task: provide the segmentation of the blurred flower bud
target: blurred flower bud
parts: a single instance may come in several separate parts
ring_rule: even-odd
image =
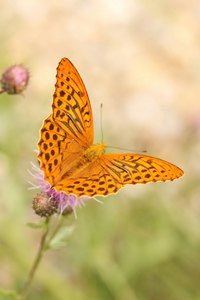
[[[49,197],[46,193],[42,192],[40,193],[38,193],[34,199],[33,197],[33,208],[36,214],[37,214],[42,217],[48,217],[52,215],[57,212],[57,207],[58,207],[56,199],[52,198],[49,198]]]
[[[29,80],[29,73],[27,69],[22,65],[15,65],[10,67],[4,72],[0,81],[1,83],[1,94],[2,92],[6,92],[9,94],[19,94],[23,92],[27,85]]]

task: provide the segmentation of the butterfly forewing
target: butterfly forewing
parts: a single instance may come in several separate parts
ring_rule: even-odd
[[[57,69],[57,79],[53,102],[52,106],[53,108],[53,118],[63,130],[67,132],[76,140],[81,144],[91,145],[93,142],[93,125],[92,112],[87,92],[83,82],[78,72],[71,62],[67,59],[63,58],[60,62]]]
[[[53,102],[52,106],[53,110],[53,114],[46,119],[41,130],[41,137],[38,144],[39,150],[38,158],[40,162],[40,166],[44,173],[44,179],[48,181],[53,186],[57,185],[61,179],[63,174],[67,173],[73,163],[89,145],[93,143],[93,129],[92,112],[86,89],[78,72],[73,65],[68,59],[63,58],[60,62],[57,69],[57,79]]]
[[[137,154],[105,154],[102,160],[103,161],[102,166],[118,181],[122,183],[122,185],[128,184],[132,184],[152,182],[171,180],[178,178],[183,175],[183,171],[176,166],[166,161],[156,158],[149,156]]]

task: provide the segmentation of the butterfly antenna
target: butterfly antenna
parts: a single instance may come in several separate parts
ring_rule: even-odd
[[[125,148],[116,147],[112,146],[106,146],[106,148],[109,148],[119,150],[132,152],[135,151],[133,152],[145,153],[148,151],[146,150],[136,150]]]
[[[103,124],[102,126],[103,122],[103,103],[101,103],[100,106],[100,122],[101,136],[101,143],[103,144],[104,137],[103,136]]]

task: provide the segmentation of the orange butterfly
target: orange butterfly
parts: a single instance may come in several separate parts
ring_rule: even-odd
[[[57,69],[57,79],[55,92],[53,97],[52,114],[45,120],[41,130],[41,136],[38,144],[39,150],[38,158],[40,162],[40,167],[44,172],[44,179],[57,191],[76,195],[77,197],[84,196],[92,197],[98,195],[107,195],[116,192],[126,184],[132,184],[172,180],[181,177],[184,172],[176,166],[168,162],[161,159],[139,154],[105,154],[106,145],[102,144],[93,144],[93,124],[92,111],[88,95],[83,82],[77,70],[67,58],[63,58],[60,62]]]

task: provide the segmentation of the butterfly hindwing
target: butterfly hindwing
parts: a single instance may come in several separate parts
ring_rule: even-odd
[[[39,151],[38,158],[40,162],[40,167],[44,172],[44,179],[48,181],[52,186],[59,180],[62,169],[70,168],[70,164],[83,150],[77,142],[65,131],[59,126],[57,124],[54,120],[52,115],[45,119],[43,126],[42,126],[40,135],[41,135],[38,145]]]
[[[60,181],[58,185],[54,187],[58,191],[63,191],[67,194],[74,194],[79,197],[83,196],[92,197],[98,195],[107,195],[110,193],[114,193],[118,191],[122,187],[121,183],[117,182],[113,176],[103,168],[101,164],[101,160],[98,160],[93,163],[90,166],[71,178],[66,178]]]

